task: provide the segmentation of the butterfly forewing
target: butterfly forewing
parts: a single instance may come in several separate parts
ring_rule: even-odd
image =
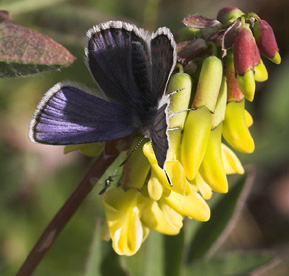
[[[50,89],[40,103],[36,111],[30,126],[30,138],[32,141],[49,144],[61,144],[59,145],[88,143],[100,141],[110,140],[123,137],[129,134],[136,129],[131,125],[132,120],[130,112],[120,105],[109,102],[88,93],[84,92],[78,88],[63,84],[58,84]]]

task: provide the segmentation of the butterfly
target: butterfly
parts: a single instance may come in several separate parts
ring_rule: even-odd
[[[71,83],[58,83],[45,94],[35,111],[29,130],[29,137],[31,141],[40,143],[56,145],[79,144],[111,140],[124,137],[139,129],[150,140],[159,166],[163,169],[166,161],[169,148],[168,129],[168,114],[169,96],[165,94],[168,81],[176,63],[176,44],[172,34],[168,28],[162,27],[152,34],[131,24],[119,21],[110,21],[95,26],[88,31],[85,51],[86,59],[86,64],[97,84],[97,88],[93,91],[83,88],[79,85]]]

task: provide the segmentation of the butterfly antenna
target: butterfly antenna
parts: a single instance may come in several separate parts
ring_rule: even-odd
[[[171,187],[173,187],[172,181],[171,181],[170,177],[165,169],[164,170],[165,174],[167,178],[168,182]]]
[[[169,119],[170,119],[178,114],[183,112],[190,111],[194,110],[194,108],[188,108],[190,109],[186,109],[178,111],[177,111],[174,113],[170,115],[169,114]]]
[[[143,136],[138,142],[134,148],[128,155],[126,158],[119,166],[120,167],[124,165],[135,151],[141,144],[142,142],[145,138],[145,136]]]
[[[174,91],[168,94],[169,98],[170,97],[175,94],[185,89],[186,88],[181,88],[179,89]]]

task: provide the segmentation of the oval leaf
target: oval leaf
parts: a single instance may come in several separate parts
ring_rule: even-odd
[[[37,73],[42,71],[58,69],[70,65],[75,59],[67,49],[49,37],[24,27],[8,22],[1,22],[0,27],[0,77],[9,77],[20,76]]]

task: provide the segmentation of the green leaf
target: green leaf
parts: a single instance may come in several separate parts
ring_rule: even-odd
[[[83,276],[91,276],[100,275],[105,276],[116,275],[125,276],[129,275],[127,271],[124,270],[120,262],[120,256],[115,253],[111,246],[111,242],[104,242],[100,240],[102,228],[101,219],[97,219],[96,225],[90,250],[85,268],[85,272],[84,272]]]
[[[8,0],[2,0],[1,3],[1,8],[7,10],[9,10],[12,14],[16,15],[17,14],[26,13],[30,11],[42,9],[46,7],[50,7],[53,5],[58,5],[61,3],[69,1],[67,0],[40,0],[42,1],[36,0],[12,0],[14,1]]]
[[[247,179],[247,175],[245,174],[239,178],[239,180],[232,186],[227,194],[222,195],[221,199],[212,207],[211,212],[211,219],[207,222],[202,224],[197,230],[194,234],[193,238],[190,245],[188,256],[188,262],[193,262],[197,259],[202,258],[206,255],[212,255],[220,245],[222,240],[224,240],[232,226],[238,218],[240,214],[240,211],[242,208],[252,185],[252,176]],[[216,243],[217,239],[219,241]]]
[[[165,246],[165,275],[168,276],[175,276],[180,275],[181,269],[183,263],[184,243],[184,231],[182,228],[180,232],[178,235],[174,236],[164,236]]]
[[[194,262],[191,266],[187,267],[184,274],[185,276],[198,275],[214,276],[218,275],[227,276],[232,275],[247,275],[254,270],[259,267],[264,265],[273,260],[272,254],[264,253],[251,253],[232,253],[221,258],[216,258],[209,260],[204,260],[204,259]]]
[[[101,246],[101,242],[100,238],[101,232],[101,222],[99,218],[96,223],[96,225],[90,250],[89,254],[85,268],[85,272],[84,272],[83,276],[91,276],[100,275],[100,266],[102,257]]]
[[[37,73],[42,71],[59,69],[70,65],[74,60],[74,58],[68,50],[53,40],[49,37],[24,27],[8,22],[1,22],[0,27],[0,78],[20,76]]]
[[[112,275],[125,276],[130,275],[129,273],[122,268],[120,261],[120,256],[115,253],[112,248],[111,248],[104,257],[100,268],[100,274],[91,274],[94,275],[110,276]]]
[[[164,253],[164,242],[163,238],[164,238],[163,234],[158,233],[154,231],[150,231],[150,238],[148,242],[147,255],[146,254],[145,265],[145,271],[144,276],[148,276],[155,275],[163,276],[165,275],[164,270],[164,262],[166,261],[164,258],[165,254]]]
[[[124,264],[127,268],[132,276],[149,276],[153,275],[164,276],[166,275],[164,271],[164,262],[166,261],[164,258],[165,254],[164,251],[163,234],[158,233],[154,231],[150,231],[149,236],[140,249],[135,255],[130,257],[122,256],[122,260]]]

